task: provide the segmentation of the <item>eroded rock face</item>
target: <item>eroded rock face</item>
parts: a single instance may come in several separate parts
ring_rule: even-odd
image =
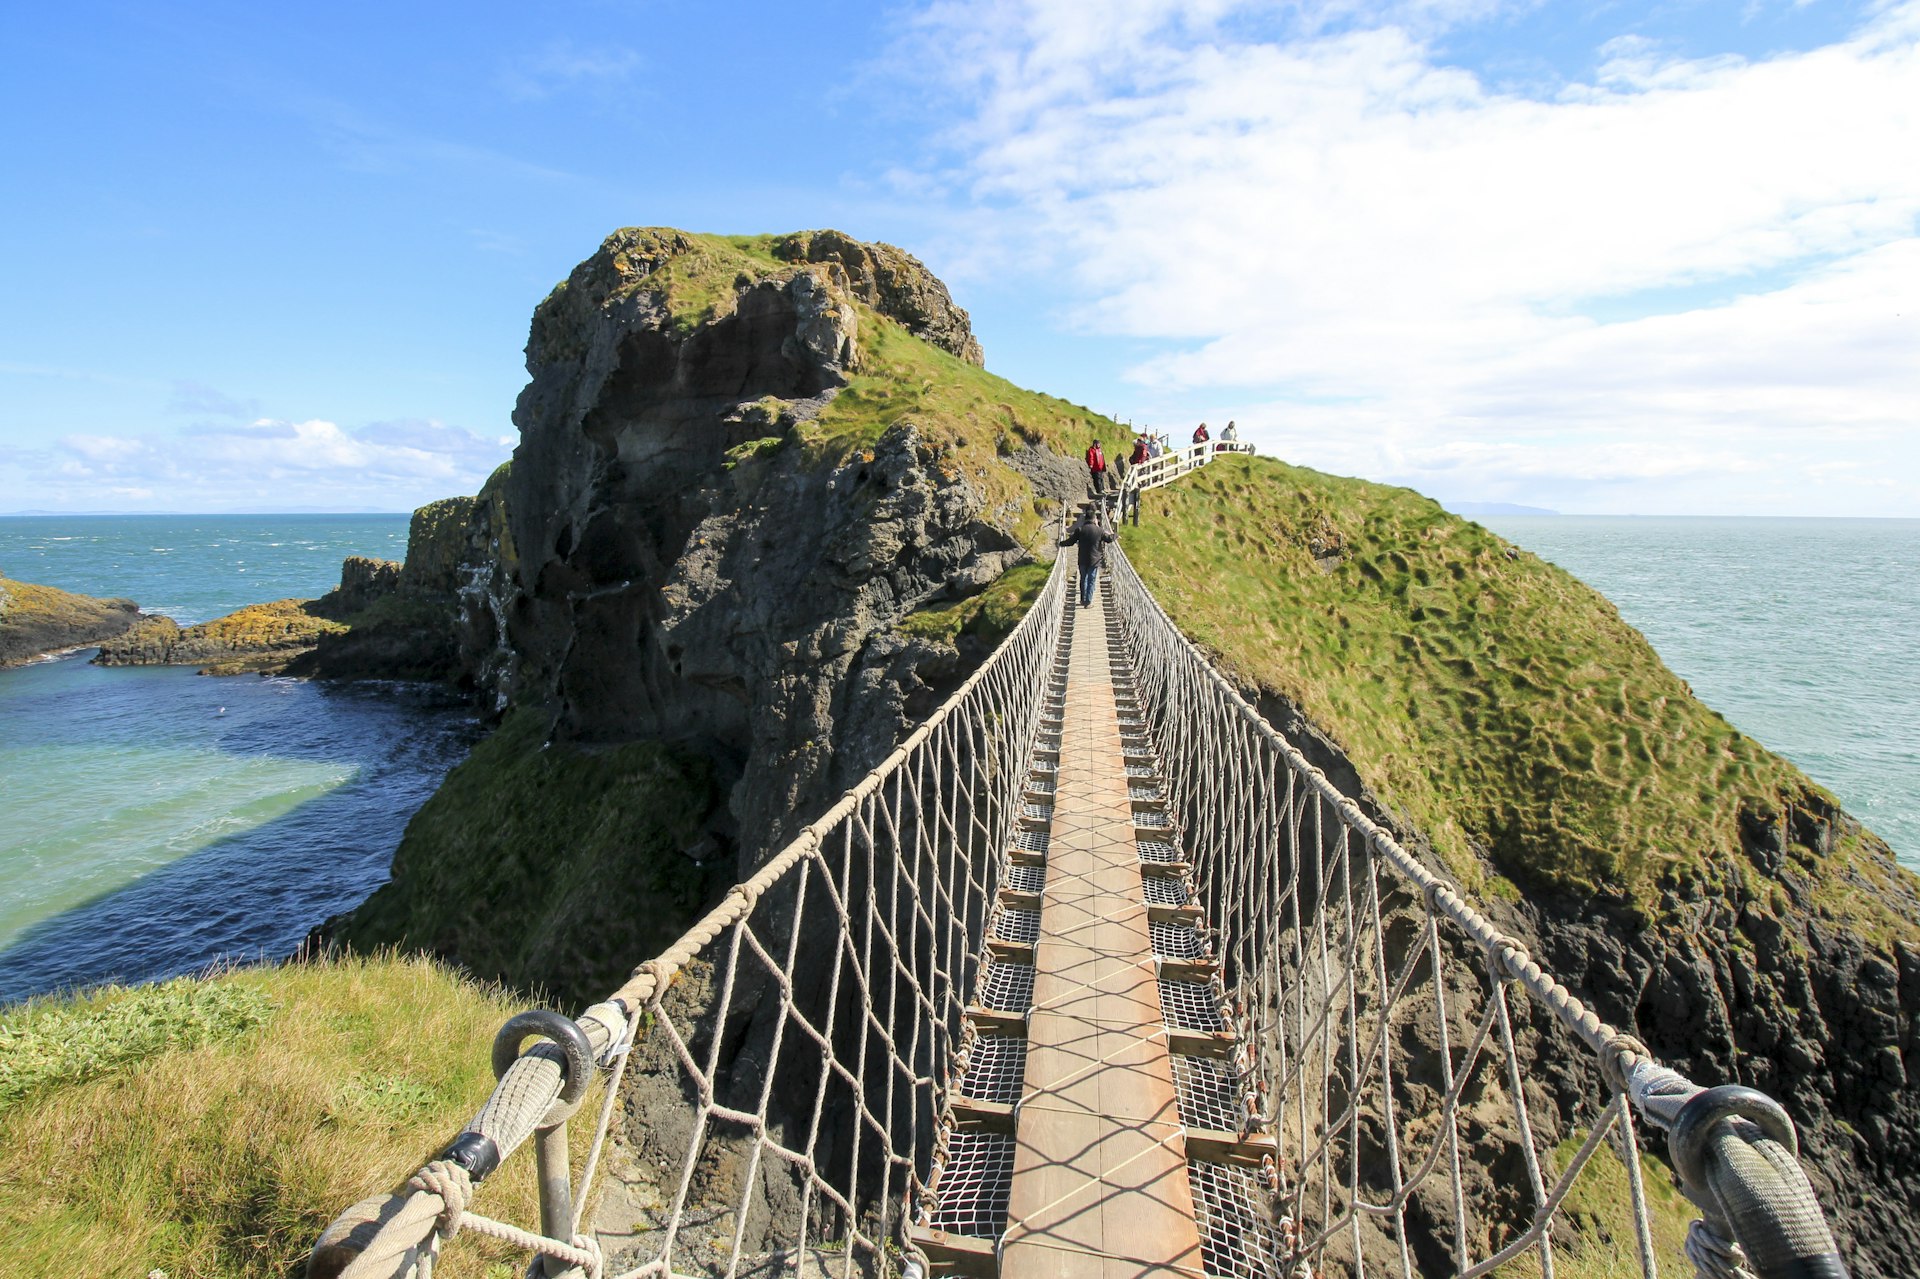
[[[952,648],[899,637],[897,619],[938,592],[981,587],[1026,555],[1017,540],[988,517],[986,497],[905,423],[842,462],[827,463],[790,439],[796,428],[821,412],[858,368],[859,299],[887,314],[891,306],[978,358],[963,315],[916,262],[839,236],[794,237],[821,254],[769,279],[740,278],[694,326],[641,284],[696,246],[676,233],[625,230],[612,237],[537,312],[527,354],[531,378],[514,414],[523,436],[504,490],[504,536],[514,552],[476,575],[466,595],[466,649],[496,701],[548,706],[558,735],[587,742],[658,738],[699,749],[735,780],[731,805],[745,864],[780,844],[832,796],[864,774],[929,709],[955,673]]]
[[[846,271],[851,291],[868,305],[897,319],[911,332],[974,366],[984,366],[983,351],[971,331],[968,313],[954,304],[946,286],[916,258],[891,244],[865,244],[834,230],[800,233],[784,238],[774,248],[774,254],[786,261],[812,263],[836,262]]]

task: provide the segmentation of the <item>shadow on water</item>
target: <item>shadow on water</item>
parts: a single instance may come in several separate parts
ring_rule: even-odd
[[[113,981],[145,981],[196,971],[217,963],[283,959],[323,919],[357,904],[388,878],[392,855],[410,818],[483,732],[463,704],[440,688],[401,684],[328,685],[290,681],[208,680],[183,671],[129,684],[93,681],[122,674],[90,668],[66,674],[93,687],[80,689],[83,702],[132,694],[142,705],[146,738],[166,744],[184,739],[168,732],[167,715],[191,716],[190,748],[238,758],[267,756],[352,767],[353,777],[256,826],[212,840],[121,885],[28,926],[0,955],[0,1003]],[[76,736],[71,713],[40,734],[40,743],[85,741],[107,751],[125,734],[99,731],[117,719],[91,703],[80,717],[93,716],[94,728]],[[20,698],[2,701],[13,729],[23,723]],[[42,708],[72,707],[72,690]]]

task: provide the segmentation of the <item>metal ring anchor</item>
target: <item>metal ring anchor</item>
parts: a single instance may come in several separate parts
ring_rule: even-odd
[[[593,1077],[594,1053],[586,1033],[575,1021],[551,1010],[535,1009],[517,1014],[506,1022],[497,1034],[492,1047],[492,1065],[497,1079],[503,1077],[522,1054],[521,1045],[527,1037],[537,1035],[556,1044],[564,1054],[563,1078],[558,1098],[541,1121],[540,1127],[548,1127],[563,1121],[579,1106]]]
[[[1755,1124],[1767,1136],[1786,1148],[1797,1159],[1799,1154],[1796,1129],[1789,1115],[1777,1101],[1757,1090],[1739,1085],[1722,1085],[1700,1092],[1683,1105],[1669,1132],[1669,1151],[1684,1185],[1705,1190],[1708,1185],[1706,1163],[1706,1138],[1721,1120],[1739,1117]]]

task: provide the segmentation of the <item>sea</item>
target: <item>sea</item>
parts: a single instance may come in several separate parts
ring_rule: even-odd
[[[324,918],[355,906],[388,878],[391,858],[407,821],[478,738],[481,728],[464,703],[436,687],[394,682],[330,685],[271,676],[201,677],[191,668],[91,666],[83,652],[0,672],[0,1004],[76,986],[155,979],[228,963],[283,958]],[[184,624],[208,620],[251,602],[319,595],[338,582],[341,559],[356,554],[398,559],[404,555],[408,516],[262,516],[0,517],[0,575],[94,595],[129,597]]]
[[[1477,517],[1485,527],[1577,576],[1606,595],[1702,700],[1746,734],[1791,760],[1890,844],[1903,863],[1920,871],[1920,519],[1644,517],[1546,515]]]
[[[482,732],[465,706],[434,687],[395,683],[331,686],[282,678],[197,676],[190,668],[98,668],[82,652],[0,673],[0,1003],[106,980],[138,981],[289,954],[316,923],[357,903],[383,882],[405,824]],[[1920,520],[1484,516],[1481,523],[1602,590],[1701,697],[1750,735],[1796,762],[1920,870]],[[265,599],[317,596],[334,584],[346,555],[403,556],[407,516],[258,516],[0,517],[0,574],[100,596],[126,596],[189,625]]]

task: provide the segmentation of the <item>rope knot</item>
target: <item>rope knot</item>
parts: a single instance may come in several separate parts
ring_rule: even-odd
[[[472,1197],[473,1189],[469,1174],[464,1167],[449,1160],[436,1160],[424,1166],[409,1179],[408,1185],[412,1190],[436,1195],[442,1199],[444,1205],[437,1219],[436,1232],[442,1240],[451,1240],[460,1230],[463,1217]]]
[[[1616,1031],[1607,1042],[1601,1053],[1600,1060],[1603,1077],[1615,1091],[1625,1093],[1628,1089],[1628,1076],[1636,1059],[1652,1060],[1652,1053],[1639,1039],[1627,1034]]]
[[[575,1233],[567,1240],[571,1246],[588,1255],[589,1259],[582,1268],[586,1270],[589,1279],[601,1279],[604,1268],[604,1258],[596,1238],[592,1235]]]

